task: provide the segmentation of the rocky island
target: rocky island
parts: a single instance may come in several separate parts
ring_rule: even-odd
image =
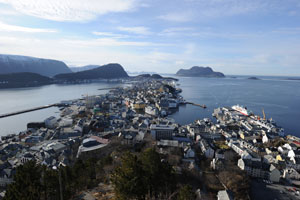
[[[259,78],[255,77],[250,77],[247,79],[252,80],[261,80]]]
[[[177,76],[192,77],[225,77],[225,75],[223,73],[219,72],[215,72],[209,67],[203,67],[195,66],[189,69],[180,69],[176,74]]]

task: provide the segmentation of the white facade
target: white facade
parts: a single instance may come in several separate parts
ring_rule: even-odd
[[[45,126],[48,128],[55,128],[57,125],[57,121],[56,117],[52,116],[50,117],[46,119],[45,119],[44,123],[45,121]]]

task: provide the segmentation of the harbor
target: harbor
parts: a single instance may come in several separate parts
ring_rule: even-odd
[[[104,94],[96,95],[85,95],[78,99],[62,101],[58,104],[53,104],[3,115],[4,116],[14,115],[52,107],[60,107],[58,117],[51,116],[38,122],[31,122],[27,124],[27,129],[17,134],[2,136],[1,149],[14,160],[14,164],[7,169],[11,170],[31,159],[50,168],[62,166],[70,166],[79,159],[96,158],[113,153],[111,144],[134,150],[138,144],[151,145],[158,150],[161,155],[170,155],[170,149],[174,148],[183,153],[175,154],[179,161],[167,160],[175,167],[190,171],[190,166],[194,166],[192,169],[204,172],[201,178],[213,175],[215,177],[221,193],[230,187],[221,173],[230,173],[233,168],[232,176],[235,181],[239,181],[238,177],[242,175],[245,180],[248,176],[256,180],[263,180],[275,184],[280,184],[282,180],[288,181],[287,187],[299,183],[288,173],[291,169],[298,170],[298,164],[297,150],[300,143],[300,139],[294,136],[286,135],[284,129],[276,124],[273,119],[267,119],[264,111],[262,117],[240,105],[216,107],[210,115],[216,119],[216,123],[209,118],[198,119],[191,123],[180,124],[171,118],[173,112],[177,112],[186,105],[207,113],[206,105],[185,100],[182,95],[184,91],[176,87],[176,82],[162,79],[162,80],[145,79],[128,87],[119,87],[111,89]],[[13,180],[13,176],[9,176],[2,184],[10,184]],[[18,150],[13,152],[6,146],[18,145]],[[40,156],[50,150],[56,152],[48,157]],[[247,187],[241,185],[241,191],[248,195]],[[205,182],[201,183],[208,189],[212,186]],[[279,163],[284,163],[285,168],[280,168]],[[71,149],[76,153],[68,154]],[[238,196],[243,193],[234,193]],[[77,148],[73,149],[75,143]],[[203,192],[204,196],[209,194]]]

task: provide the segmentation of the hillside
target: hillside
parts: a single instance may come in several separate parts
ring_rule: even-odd
[[[19,72],[21,73],[2,74],[0,74],[0,88],[11,88],[24,87],[28,87],[39,86],[49,84],[52,82],[52,79],[48,77],[38,74],[29,72]]]
[[[71,71],[64,62],[59,61],[55,60],[38,58],[25,56],[0,54],[0,74],[18,73],[21,72],[28,72],[40,74],[44,76],[48,76],[51,77],[57,74],[64,73],[70,73]]]
[[[215,72],[209,67],[201,67],[195,66],[189,69],[180,69],[176,74],[177,76],[194,77],[225,77],[225,75],[223,73],[219,72]]]
[[[59,74],[54,77],[57,80],[61,80],[72,81],[79,80],[98,79],[107,79],[124,78],[129,77],[128,75],[120,64],[107,64],[94,69],[77,72],[73,73]]]

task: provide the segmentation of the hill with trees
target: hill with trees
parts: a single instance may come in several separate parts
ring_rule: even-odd
[[[54,77],[54,79],[58,80],[73,81],[80,80],[99,79],[108,79],[125,78],[129,77],[125,70],[123,68],[120,64],[113,63],[111,64],[104,65],[94,69],[88,70],[72,73],[59,74]]]
[[[1,74],[0,75],[0,88],[10,88],[25,87],[29,87],[45,85],[50,84],[52,81],[52,79],[48,77],[40,75],[41,74],[26,72],[21,72],[21,73]]]

